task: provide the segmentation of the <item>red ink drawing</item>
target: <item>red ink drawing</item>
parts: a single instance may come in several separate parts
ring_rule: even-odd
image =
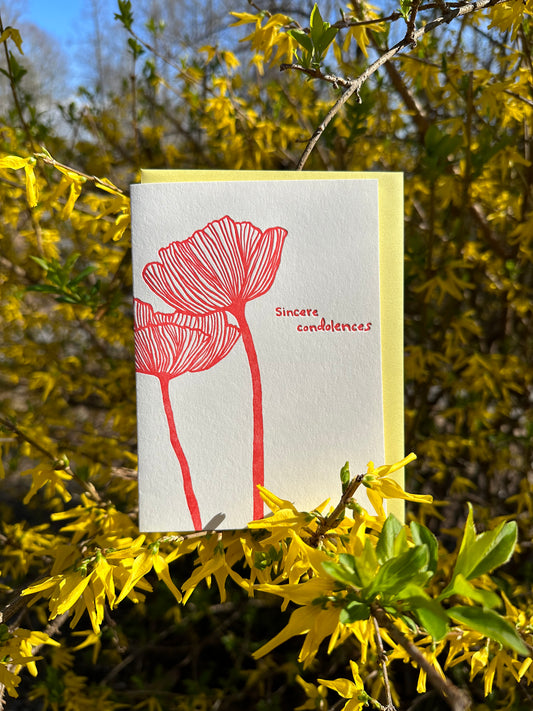
[[[181,469],[185,496],[195,530],[201,530],[202,526],[200,513],[192,482],[189,465],[178,436],[169,393],[169,381],[186,372],[198,372],[212,367],[228,354],[240,336],[238,328],[228,323],[226,315],[220,312],[198,317],[178,313],[168,314],[157,312],[147,303],[134,298],[135,308],[135,362],[137,371],[157,377],[160,383],[164,409],[168,424],[170,440]]]
[[[143,278],[151,289],[180,315],[199,318],[227,312],[235,317],[249,363],[252,389],[253,437],[253,461],[252,470],[253,492],[253,519],[260,519],[264,513],[263,504],[257,485],[264,485],[264,447],[262,393],[260,370],[252,335],[245,314],[246,303],[265,294],[272,287],[280,262],[282,250],[287,230],[278,226],[262,231],[249,222],[236,222],[228,215],[218,220],[214,220],[185,240],[174,242],[159,251],[160,261],[147,264],[143,271]]]

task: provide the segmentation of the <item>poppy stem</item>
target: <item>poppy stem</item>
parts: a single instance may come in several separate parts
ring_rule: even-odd
[[[180,465],[183,480],[184,492],[195,530],[203,530],[198,503],[193,488],[189,465],[178,437],[171,403],[169,393],[169,386],[170,378],[159,377],[161,388],[164,408],[168,424],[171,443]]]
[[[263,422],[262,389],[261,379],[258,360],[251,332],[245,316],[245,304],[234,307],[231,312],[237,321],[249,363],[252,385],[253,436],[253,460],[252,469],[253,491],[253,521],[264,517],[264,508],[258,487],[264,485],[264,437]]]

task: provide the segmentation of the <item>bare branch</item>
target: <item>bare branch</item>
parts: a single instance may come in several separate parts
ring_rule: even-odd
[[[309,68],[296,63],[287,64],[287,63],[280,64],[280,71],[293,70],[299,71],[308,75],[308,76],[322,80],[332,84],[336,89],[340,86],[345,87],[349,87],[352,81],[335,75],[324,74],[318,69]]]
[[[413,0],[411,8],[409,15],[405,37],[405,41],[409,42],[412,47],[416,46],[416,40],[414,36],[416,28],[416,20],[418,12],[420,5],[420,0]]]

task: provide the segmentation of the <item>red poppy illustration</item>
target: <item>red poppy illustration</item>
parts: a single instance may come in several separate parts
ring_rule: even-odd
[[[281,227],[272,227],[262,231],[250,222],[236,222],[229,215],[209,223],[186,240],[174,242],[159,251],[160,261],[147,264],[143,271],[143,278],[152,290],[167,303],[178,311],[191,316],[199,316],[226,311],[234,316],[240,329],[250,368],[252,388],[253,434],[253,519],[263,517],[263,504],[257,485],[264,485],[264,459],[262,387],[258,360],[251,332],[245,314],[246,303],[263,295],[271,288],[278,270],[287,230]]]
[[[199,331],[206,337],[199,351],[195,350],[191,361],[187,360],[187,367],[183,372],[197,372],[209,369],[225,357],[231,350],[240,336],[239,328],[228,323],[227,318],[224,312],[217,312],[197,317],[178,312],[170,313],[156,312],[151,305],[135,298],[135,331],[143,328],[166,325]],[[142,372],[148,371],[138,368]]]
[[[185,495],[195,530],[202,530],[202,525],[198,503],[194,492],[189,465],[178,436],[169,393],[169,384],[170,380],[186,372],[198,372],[212,367],[228,354],[240,336],[238,328],[229,324],[225,313],[218,313],[200,317],[194,317],[183,314],[166,314],[154,311],[151,305],[134,298],[135,310],[135,362],[137,371],[157,377],[160,383],[164,409],[168,424],[171,443],[181,468]]]

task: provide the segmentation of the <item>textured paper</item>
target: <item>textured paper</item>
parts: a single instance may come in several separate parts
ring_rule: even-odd
[[[265,486],[305,510],[339,491],[338,470],[347,458],[354,473],[365,469],[367,461],[385,462],[381,349],[381,336],[386,334],[380,315],[378,180],[330,180],[325,180],[144,183],[132,188],[135,298],[168,315],[176,308],[155,293],[142,275],[148,263],[162,263],[160,250],[181,241],[228,216],[237,224],[252,223],[261,231],[276,227],[287,232],[269,290],[246,303],[246,317],[256,350],[261,375]],[[254,454],[253,380],[241,338],[219,362],[202,372],[182,372],[168,382],[168,392],[176,430],[188,467],[203,527],[238,528],[259,515],[252,501]],[[146,372],[137,373],[138,402],[140,523],[142,530],[172,531],[198,529],[198,515],[193,522],[175,450],[172,445],[158,378]],[[231,313],[227,323],[237,325]]]

